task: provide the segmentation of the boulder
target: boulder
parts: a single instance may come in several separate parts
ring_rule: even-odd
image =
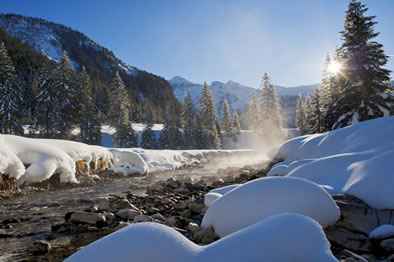
[[[133,209],[123,209],[119,211],[115,214],[118,216],[123,219],[128,220],[133,220],[135,216],[140,215],[140,212]]]
[[[42,240],[34,241],[32,245],[28,247],[28,251],[36,255],[48,254],[51,250],[51,246],[50,243],[47,242]]]
[[[70,222],[77,224],[83,224],[96,225],[100,226],[105,224],[106,223],[106,219],[104,215],[99,213],[83,212],[73,212],[71,215],[71,217],[69,219]]]

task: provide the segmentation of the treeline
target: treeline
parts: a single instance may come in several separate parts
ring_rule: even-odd
[[[345,21],[344,30],[340,32],[343,42],[333,57],[327,56],[324,69],[321,87],[304,100],[300,95],[297,105],[296,125],[302,134],[318,133],[332,130],[370,119],[394,114],[394,101],[393,90],[390,78],[390,71],[384,68],[389,58],[384,53],[382,45],[372,40],[379,34],[373,31],[376,23],[373,16],[366,16],[367,7],[356,0],[352,0],[349,4]]]
[[[184,97],[181,108],[178,108],[171,104],[167,105],[164,127],[160,135],[158,143],[157,143],[155,135],[152,129],[153,125],[151,116],[148,114],[141,140],[141,147],[151,149],[218,149],[222,148],[224,139],[230,139],[235,142],[241,130],[237,112],[232,115],[226,100],[224,100],[222,111],[223,112],[221,124],[219,121],[215,105],[215,100],[211,91],[205,82],[200,99],[200,110],[198,113],[193,103],[191,95],[187,92]]]

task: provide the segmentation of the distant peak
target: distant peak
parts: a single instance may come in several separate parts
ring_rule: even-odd
[[[167,81],[169,82],[172,83],[191,83],[191,82],[184,78],[180,76],[175,76],[171,79]]]

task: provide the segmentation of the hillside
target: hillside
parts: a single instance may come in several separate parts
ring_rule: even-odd
[[[137,120],[141,119],[144,109],[152,111],[156,121],[161,121],[163,117],[163,110],[167,102],[176,103],[176,99],[173,95],[172,88],[167,81],[163,78],[136,68],[125,63],[118,58],[109,50],[96,43],[84,34],[63,25],[57,24],[41,19],[12,14],[0,14],[0,27],[4,29],[11,37],[16,38],[27,44],[37,53],[54,61],[58,61],[64,49],[71,59],[74,70],[80,70],[84,65],[95,84],[94,96],[96,97],[97,106],[105,115],[106,107],[106,98],[107,86],[117,70],[119,72],[128,90],[133,108],[133,117]],[[29,89],[29,84],[24,86]]]
[[[259,92],[254,88],[245,86],[241,84],[231,81],[224,83],[218,81],[214,81],[209,86],[216,100],[217,109],[220,116],[224,99],[226,98],[232,111],[237,110],[244,110],[246,105],[250,102],[250,98],[253,91]],[[282,108],[282,116],[285,122],[287,122],[289,126],[294,126],[295,116],[295,111],[298,94],[300,94],[305,97],[316,89],[319,85],[311,85],[292,87],[288,87],[276,86],[276,88]],[[168,81],[174,89],[175,97],[181,102],[186,91],[190,92],[197,109],[199,108],[199,99],[203,85],[199,84],[193,83],[179,76],[177,76]]]

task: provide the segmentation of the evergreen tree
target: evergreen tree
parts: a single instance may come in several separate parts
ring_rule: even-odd
[[[312,122],[314,112],[311,103],[311,95],[308,95],[305,100],[304,105],[304,110],[305,120],[304,129],[306,134],[310,134],[313,128],[313,120]]]
[[[183,135],[181,132],[181,122],[178,116],[179,115],[174,105],[173,104],[169,104],[166,111],[164,127],[159,138],[160,148],[163,149],[180,149],[184,144]]]
[[[267,73],[265,73],[262,80],[261,103],[261,125],[260,129],[262,134],[265,136],[276,136],[281,133],[277,131],[281,128],[281,122],[280,107],[279,100],[276,93],[276,90],[269,77]]]
[[[240,135],[241,131],[240,123],[239,120],[237,111],[235,111],[233,117],[232,125],[233,133],[235,136]]]
[[[205,135],[208,140],[207,142],[208,148],[212,148],[216,149],[221,148],[221,143],[219,135],[216,127],[217,117],[215,103],[211,90],[209,90],[208,86],[205,82],[203,87],[202,94],[200,100],[200,111],[201,127]]]
[[[323,116],[320,107],[321,107],[320,98],[320,90],[316,88],[315,92],[310,95],[310,99],[308,103],[310,108],[309,109],[307,121],[308,121],[308,132],[311,133],[319,133],[324,132],[323,121]]]
[[[247,113],[247,117],[248,127],[255,131],[257,131],[259,127],[260,123],[260,108],[257,97],[255,90],[254,92],[253,90],[252,95],[250,101],[250,102]]]
[[[157,147],[156,135],[155,134],[152,129],[153,127],[153,123],[152,114],[153,113],[149,112],[146,117],[146,120],[144,129],[141,136],[141,146],[142,148],[151,149],[156,149]]]
[[[209,139],[208,138],[206,134],[203,130],[201,125],[201,121],[199,117],[196,114],[193,118],[193,125],[192,132],[193,140],[193,144],[192,148],[195,149],[205,149],[209,147],[208,142]]]
[[[194,128],[196,128],[196,124],[195,111],[191,96],[189,92],[186,92],[183,100],[182,111],[182,126],[184,137],[185,148],[190,149],[195,148],[196,142],[195,143],[196,138],[194,134]]]
[[[389,79],[390,71],[384,68],[388,60],[382,48],[383,46],[372,39],[378,36],[374,31],[375,24],[374,20],[375,16],[366,16],[367,7],[356,0],[352,0],[349,4],[346,16],[344,31],[339,33],[342,35],[343,43],[337,51],[337,55],[342,65],[342,69],[339,76],[343,80],[338,84],[339,92],[338,101],[332,105],[329,114],[334,115],[334,121],[330,124],[332,129],[343,127],[353,123],[384,116],[389,114],[391,107],[393,103],[392,90]]]
[[[75,94],[75,76],[74,72],[72,68],[71,62],[67,55],[65,50],[62,55],[61,59],[59,63],[52,74],[52,83],[57,93],[58,98],[57,99],[59,111],[58,117],[61,118],[55,123],[59,126],[54,127],[59,131],[58,137],[62,138],[68,138],[72,129],[72,123],[74,123],[78,113],[73,107],[74,103],[73,98]]]
[[[110,88],[110,102],[108,115],[108,119],[111,126],[117,130],[114,136],[113,143],[115,147],[138,147],[138,133],[133,129],[129,116],[130,100],[124,84],[122,80],[117,72],[111,83]]]
[[[296,126],[302,135],[306,133],[306,129],[305,127],[306,123],[304,109],[304,102],[302,97],[300,93],[297,100],[296,111]]]
[[[23,100],[21,96],[22,94],[20,89],[20,85],[15,81],[15,69],[6,48],[3,42],[0,46],[0,133],[11,134],[23,135],[23,130],[20,123],[21,119],[20,112],[22,108],[22,102]]]
[[[221,128],[223,131],[224,138],[225,137],[232,137],[233,135],[232,124],[231,119],[231,115],[227,100],[225,99],[223,103],[222,114],[222,123]],[[222,132],[218,132],[219,134]]]
[[[94,109],[94,104],[92,96],[92,84],[84,66],[78,78],[80,80],[76,84],[77,88],[76,88],[73,100],[75,104],[73,106],[78,114],[75,119],[80,128],[81,132],[81,141],[85,143],[98,145],[101,144],[101,127],[99,119],[98,120],[97,110]]]
[[[36,87],[34,87],[35,95],[34,124],[35,131],[38,131],[41,137],[52,138],[57,138],[61,137],[62,130],[60,128],[62,125],[63,120],[62,115],[61,101],[62,97],[60,94],[60,90],[55,87],[53,74],[54,72],[54,65],[49,62],[43,64],[42,68],[40,69]]]

